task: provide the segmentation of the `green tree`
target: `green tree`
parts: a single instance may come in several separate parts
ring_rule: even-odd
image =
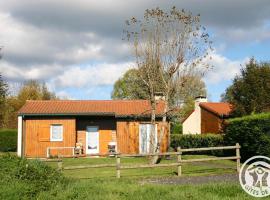
[[[57,99],[55,93],[52,92],[48,90],[48,89],[45,83],[43,83],[41,87],[41,96],[42,100],[46,100]]]
[[[7,96],[8,89],[8,85],[6,83],[3,79],[1,73],[0,75],[0,104],[1,106],[4,102]]]
[[[6,99],[5,114],[3,119],[5,126],[5,127],[12,128],[16,128],[17,124],[17,111],[25,104],[27,100],[52,100],[57,98],[55,94],[53,92],[49,91],[45,83],[40,83],[39,81],[35,80],[31,80],[24,83],[19,90],[17,95],[9,96]]]
[[[114,83],[114,87],[111,95],[112,99],[148,99],[148,94],[146,86],[143,84],[139,77],[137,69],[130,69],[120,78]]]
[[[5,112],[6,100],[8,92],[8,86],[4,80],[3,79],[1,73],[0,76],[0,127],[4,127],[4,118]]]
[[[233,81],[233,84],[227,88],[225,94],[222,95],[222,101],[229,102],[234,105],[234,110],[232,114],[235,116],[242,116],[251,114],[255,113],[268,112],[270,111],[270,63],[268,62],[257,63],[254,59],[250,59],[249,63],[245,67],[241,69],[240,75],[236,76]]]
[[[185,76],[185,84],[181,85],[181,82],[175,83],[177,84],[175,87],[177,92],[172,93],[173,97],[170,98],[171,100],[170,104],[175,105],[173,106],[181,107],[181,109],[179,117],[180,119],[184,117],[194,109],[194,100],[196,96],[202,95],[206,96],[207,93],[205,84],[200,76],[196,75]],[[138,70],[134,68],[129,70],[120,78],[115,82],[111,97],[114,99],[148,99],[149,97],[148,88],[144,85],[139,76]],[[163,92],[162,87],[158,84],[154,84],[158,87],[155,91]]]
[[[19,91],[17,97],[17,99],[19,103],[19,107],[20,107],[25,104],[26,100],[49,100],[56,99],[56,97],[54,93],[49,91],[45,83],[40,83],[39,81],[35,80],[26,81]]]
[[[175,94],[175,101],[177,105],[181,105],[180,115],[179,116],[180,120],[186,117],[186,115],[190,113],[193,109],[194,111],[194,103],[195,97],[200,96],[200,95],[207,96],[207,92],[205,83],[204,82],[201,77],[202,76],[196,75],[190,75],[182,78],[185,79],[185,83],[183,86],[179,86],[179,88]]]

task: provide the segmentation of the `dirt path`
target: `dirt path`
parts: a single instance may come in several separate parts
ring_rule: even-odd
[[[172,184],[179,185],[198,184],[210,183],[227,182],[238,182],[238,174],[234,173],[236,174],[225,174],[219,175],[203,176],[185,177],[173,177],[167,178],[169,177],[163,178],[156,178],[146,179],[140,182],[143,184],[149,183],[156,184]]]

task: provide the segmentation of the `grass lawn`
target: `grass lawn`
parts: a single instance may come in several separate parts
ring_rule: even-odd
[[[192,163],[184,164],[182,170],[183,176],[194,176],[211,175],[229,173],[235,173],[236,169],[236,162],[227,160],[223,160],[221,161],[212,161],[196,163]],[[177,167],[162,167],[158,168],[153,168],[135,169],[121,170],[121,178],[130,178],[155,177],[160,176],[162,177],[167,176],[175,177],[177,173]],[[116,176],[116,172],[115,167],[107,167],[105,168],[92,168],[82,169],[64,170],[63,173],[68,177],[78,178],[82,179],[99,178],[112,178]],[[63,167],[72,166],[86,165],[97,164],[115,164],[116,162],[115,158],[63,158]],[[144,164],[148,162],[146,158],[121,158],[121,165]],[[211,156],[201,155],[184,155],[182,159],[203,158]],[[172,157],[170,160],[162,159],[161,163],[171,163],[176,162],[176,158]],[[57,163],[48,163],[49,166],[57,167]]]
[[[121,179],[116,179],[116,172],[115,167],[98,169],[94,168],[71,170],[64,170],[61,174],[46,166],[57,167],[57,163],[41,163],[34,160],[22,160],[13,156],[12,153],[5,157],[6,153],[1,151],[16,151],[17,131],[8,129],[0,130],[0,199],[45,199],[73,199],[84,200],[89,199],[116,200],[120,199],[127,200],[131,199],[140,200],[154,200],[158,199],[167,200],[178,199],[199,200],[203,199],[220,200],[238,200],[255,199],[245,193],[237,182],[224,182],[207,184],[171,185],[163,185],[150,183],[144,180],[153,178],[157,179],[168,178],[176,178],[177,167],[170,167],[154,168],[121,170]],[[237,164],[233,161],[211,161],[205,162],[184,164],[182,168],[182,173],[184,178],[231,173],[235,173]],[[65,158],[63,161],[63,166],[69,166],[99,164],[115,164],[115,158]],[[144,164],[148,163],[146,158],[121,158],[121,165]],[[183,159],[210,157],[203,155],[183,155]],[[161,163],[172,163],[177,159],[173,156],[171,160],[162,159]]]
[[[15,152],[17,148],[17,130],[15,129],[0,129],[0,152]]]
[[[110,199],[114,200],[119,199],[152,200],[160,199],[164,200],[181,199],[190,199],[194,200],[209,199],[214,200],[225,199],[230,200],[253,199],[244,192],[238,183],[229,182],[222,182],[213,184],[187,185],[165,185],[146,183],[142,184],[142,181],[150,178],[167,178],[169,177],[176,178],[176,167],[161,167],[163,168],[121,170],[121,179],[115,179],[116,173],[115,168],[104,168],[98,169],[94,168],[70,170],[64,170],[63,172],[66,177],[72,177],[74,181],[70,184],[61,192],[51,191],[48,193],[40,194],[40,198],[46,199],[51,197],[52,194],[55,194],[54,198],[59,199]],[[224,161],[213,161],[202,163],[184,164],[182,168],[183,173],[183,177],[198,176],[207,176],[228,173],[235,173],[236,163],[233,161],[226,160]],[[72,166],[98,164],[115,164],[115,158],[65,158],[63,161],[63,167]],[[121,158],[121,164],[125,165],[140,164],[146,164],[148,159],[142,158]],[[210,157],[205,155],[184,155],[183,159]],[[172,158],[172,160],[167,160],[163,159],[161,163],[170,163],[175,162],[176,158]],[[49,163],[50,166],[56,167],[56,163]]]
[[[2,156],[0,158],[0,199],[76,199],[83,200],[87,199],[104,200],[132,199],[139,200],[152,200],[160,199],[164,200],[181,199],[197,200],[206,199],[216,200],[221,199],[231,200],[253,199],[244,192],[238,183],[232,182],[224,182],[207,184],[171,185],[163,185],[150,183],[145,180],[152,177],[159,178],[169,177],[176,178],[176,167],[147,169],[131,170],[123,170],[121,173],[122,177],[119,179],[115,179],[115,168],[90,169],[76,170],[65,170],[62,175],[46,165],[51,165],[54,169],[58,164],[40,162],[33,160],[22,160],[13,156]],[[235,173],[236,164],[232,161],[212,161],[207,163],[187,164],[183,165],[183,177],[212,175],[214,174]],[[85,165],[88,164],[115,163],[115,158],[65,158],[63,164],[65,166]],[[121,160],[123,165],[130,165],[134,163],[138,164],[147,163],[147,160],[142,158],[126,158]],[[183,159],[206,157],[202,155],[185,155]],[[162,160],[162,163],[174,162],[174,160]]]
[[[44,192],[39,195],[39,199],[83,199],[108,200],[106,199],[115,200],[121,199],[126,200],[172,200],[176,199],[193,200],[199,200],[203,199],[208,200],[235,200],[254,199],[246,194],[241,188],[239,184],[225,183],[212,184],[194,185],[162,185],[146,184],[142,185],[133,180],[123,179],[118,180],[114,179],[91,179],[89,180],[85,180],[75,181],[71,184],[69,184],[64,188],[60,190],[56,188],[48,192]]]

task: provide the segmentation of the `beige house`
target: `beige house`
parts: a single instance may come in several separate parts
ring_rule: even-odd
[[[195,98],[195,109],[189,114],[187,118],[184,119],[182,123],[183,125],[183,134],[193,134],[214,133],[221,133],[222,131],[222,126],[224,122],[224,119],[228,118],[230,113],[232,110],[232,105],[228,103],[218,102],[207,102],[207,98],[203,96],[200,96]]]

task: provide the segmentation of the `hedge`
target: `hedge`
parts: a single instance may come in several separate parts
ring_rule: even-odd
[[[188,134],[190,135],[171,135],[171,147],[175,149],[176,151],[177,147],[186,148],[193,148],[210,147],[223,146],[224,142],[223,141],[223,136],[220,134],[198,134],[194,135]],[[205,151],[203,152],[192,152],[192,154],[196,154],[200,153],[216,155],[221,155],[224,153],[221,151]]]
[[[13,129],[0,129],[0,152],[15,152],[17,148],[17,130]]]
[[[270,157],[270,113],[262,113],[260,114],[252,115],[239,118],[236,118],[229,120],[227,125],[225,128],[225,135],[224,140],[225,144],[230,145],[235,144],[237,141],[241,146],[241,156],[243,161],[253,156],[258,155],[262,155]]]

